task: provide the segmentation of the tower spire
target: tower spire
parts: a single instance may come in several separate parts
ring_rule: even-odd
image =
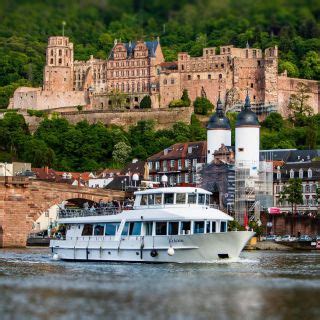
[[[251,108],[251,104],[249,94],[248,89],[247,87],[247,91],[245,101],[244,107],[245,109],[249,109]]]

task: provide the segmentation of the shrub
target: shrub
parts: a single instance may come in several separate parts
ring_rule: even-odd
[[[188,95],[188,90],[186,89],[184,89],[183,92],[181,99],[183,101],[184,105],[184,107],[189,107],[191,105],[191,101]]]
[[[205,115],[207,115],[213,109],[213,105],[207,98],[201,97],[197,97],[194,102],[193,104],[194,106],[194,110],[196,114]]]
[[[147,96],[144,96],[140,103],[140,108],[144,109],[151,108],[152,106],[152,104],[151,99],[149,95],[145,95]]]
[[[44,111],[38,110],[28,109],[27,112],[30,116],[43,117],[45,116],[45,112]]]
[[[169,103],[169,107],[172,108],[184,107],[185,105],[184,101],[180,100],[182,99],[176,99],[178,100],[173,100]]]

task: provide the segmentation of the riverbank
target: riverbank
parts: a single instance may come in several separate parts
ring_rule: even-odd
[[[263,241],[250,241],[244,250],[263,250],[284,251],[305,250],[318,250],[320,253],[320,249],[317,249],[316,246],[311,246],[310,242],[296,242],[298,241],[290,242],[285,242]]]

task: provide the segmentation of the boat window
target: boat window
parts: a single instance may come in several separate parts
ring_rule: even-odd
[[[226,221],[221,221],[220,228],[220,232],[226,232],[227,228],[226,229],[227,226]]]
[[[174,203],[173,199],[174,201],[174,194],[172,193],[165,193],[164,196],[164,203],[167,204],[172,204]]]
[[[188,203],[191,204],[195,204],[196,202],[196,194],[194,193],[189,193],[188,196]]]
[[[85,224],[82,231],[82,236],[92,236],[93,230],[93,225],[91,224]]]
[[[167,224],[166,222],[156,222],[156,235],[166,235]]]
[[[162,203],[162,194],[155,194],[155,204],[157,205],[161,205]]]
[[[129,235],[132,236],[137,236],[141,234],[141,224],[143,223],[139,222],[131,222],[130,224],[129,231]]]
[[[181,222],[181,230],[180,234],[190,234],[191,226],[191,222],[189,221],[185,221]]]
[[[210,203],[210,197],[207,193],[205,201],[206,206],[207,205],[211,204]]]
[[[94,231],[94,235],[97,236],[103,236],[104,230],[104,225],[102,224],[97,224],[96,226],[95,224]]]
[[[128,232],[130,223],[128,222],[126,222],[124,226],[121,234],[126,236],[127,234],[128,236]]]
[[[195,234],[204,233],[204,221],[194,221],[194,231],[193,233]]]
[[[148,197],[148,205],[154,205],[154,199],[155,201],[154,197],[154,194],[149,194]]]
[[[105,224],[105,235],[107,236],[111,236],[115,235],[118,230],[118,229],[120,225],[120,223],[118,223],[114,222],[116,223],[109,223]]]
[[[153,222],[144,222],[145,230],[145,235],[148,236],[152,235],[152,232]]]
[[[169,222],[168,229],[168,234],[171,235],[178,235],[179,226],[179,222]]]
[[[186,194],[184,193],[177,193],[176,196],[176,204],[185,204],[186,202]]]
[[[216,232],[216,221],[212,221],[212,232],[211,230],[212,233]]]
[[[210,221],[206,221],[206,233],[210,233],[211,232],[210,227]]]
[[[198,194],[198,204],[203,205],[205,204],[205,194]]]
[[[142,195],[141,199],[141,203],[139,204],[142,206],[147,205],[147,195]]]

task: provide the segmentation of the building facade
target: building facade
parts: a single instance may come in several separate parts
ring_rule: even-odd
[[[97,59],[92,56],[86,61],[75,61],[73,46],[68,37],[58,36],[49,37],[46,53],[46,64],[44,68],[44,80],[42,88],[31,88],[21,87],[16,90],[13,97],[10,101],[9,108],[18,109],[56,109],[80,106],[90,109],[112,109],[113,101],[117,100],[116,107],[131,108],[137,107],[144,96],[150,95],[153,108],[167,108],[172,100],[180,99],[184,89],[188,90],[192,102],[196,97],[205,96],[214,104],[220,95],[225,105],[227,110],[238,111],[248,89],[252,98],[252,109],[257,113],[267,114],[275,110],[286,116],[288,103],[291,95],[297,92],[297,86],[301,82],[309,86],[310,96],[308,103],[312,106],[314,113],[318,113],[320,104],[319,85],[318,81],[292,78],[287,77],[286,72],[278,75],[278,50],[276,46],[263,50],[256,48],[236,48],[232,45],[217,47],[204,48],[201,57],[193,57],[185,52],[178,53],[178,60],[174,62],[165,62],[159,39],[151,41],[142,41],[123,43],[115,40],[114,45],[107,59]]]
[[[274,174],[274,193],[274,205],[280,208],[281,212],[293,214],[295,210],[290,203],[286,201],[283,203],[279,201],[281,192],[283,191],[285,186],[288,185],[289,179],[295,179],[300,178],[302,181],[302,192],[303,202],[302,204],[298,204],[296,210],[298,215],[308,215],[312,216],[317,214],[319,206],[317,196],[317,188],[320,187],[320,161],[292,163],[285,164],[282,168],[278,167]]]
[[[157,182],[161,182],[164,175],[167,176],[168,180],[167,184],[170,186],[196,186],[199,181],[199,173],[201,169],[206,162],[206,157],[207,145],[206,141],[198,141],[200,142],[178,143],[173,145],[152,156],[147,159],[150,180]]]

